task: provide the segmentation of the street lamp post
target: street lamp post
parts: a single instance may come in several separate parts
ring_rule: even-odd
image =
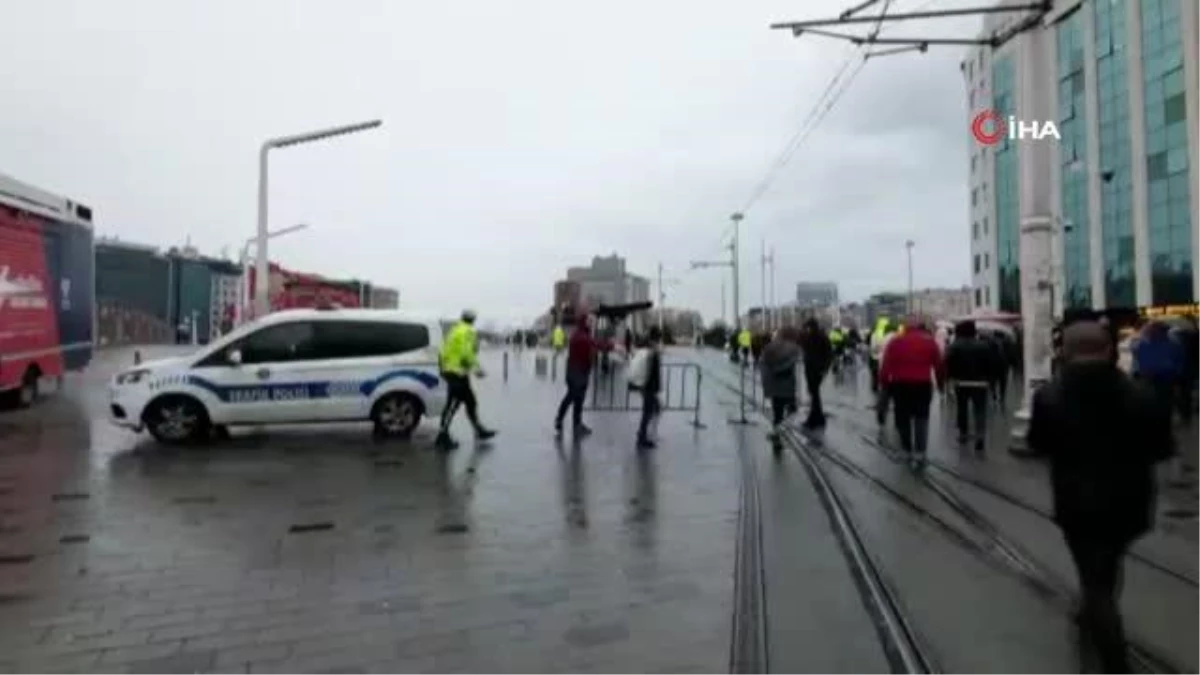
[[[695,261],[691,263],[691,268],[724,267],[730,267],[732,272],[732,295],[734,320],[733,331],[733,339],[736,340],[741,331],[740,316],[739,277],[739,235],[740,223],[744,218],[743,213],[737,212],[731,215],[731,220],[733,224],[733,235],[729,247],[732,257],[727,261]],[[739,394],[740,414],[739,418],[730,420],[730,423],[747,425],[752,423],[746,418],[745,393],[745,364],[744,359],[739,359],[741,364],[739,383]]]
[[[773,247],[768,254],[764,238],[762,242],[761,259],[761,277],[762,313],[765,329],[769,333],[773,328],[774,298],[774,254]],[[769,297],[767,282],[768,276],[767,269],[770,268],[770,292]]]
[[[251,304],[250,277],[249,272],[249,248],[259,240],[257,236],[246,240],[240,250],[239,263],[242,270],[242,280],[236,321],[239,325],[248,319],[248,309]],[[267,240],[299,231],[308,228],[309,224],[301,223],[272,231],[267,233]],[[257,286],[269,287],[269,271],[267,276],[257,276],[258,272],[255,277],[259,280]]]
[[[269,139],[263,143],[260,149],[259,162],[258,199],[256,250],[256,274],[259,279],[266,279],[269,273],[268,264],[268,185],[268,163],[269,151],[323,140],[377,128],[382,125],[382,120],[372,120],[359,123],[328,128],[300,134]],[[255,289],[255,307],[257,316],[262,316],[270,312],[268,287],[266,283],[259,283]]]
[[[658,325],[660,334],[664,334],[665,318],[664,320],[665,308],[665,287],[669,285],[673,286],[681,282],[675,278],[663,278],[664,267],[660,261],[657,267],[658,301]]]
[[[914,312],[914,293],[913,274],[912,251],[915,244],[913,240],[907,240],[905,243],[907,254],[907,273],[908,278],[907,299],[907,313],[911,316]]]

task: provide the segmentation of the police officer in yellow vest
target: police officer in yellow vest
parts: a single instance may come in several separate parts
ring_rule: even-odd
[[[832,353],[832,369],[835,374],[840,372],[840,367],[843,361],[845,344],[845,335],[839,327],[835,326],[828,331],[828,338],[830,342]]]
[[[878,391],[878,379],[879,363],[881,358],[883,343],[889,331],[889,319],[885,317],[879,317],[868,340],[869,348],[868,362],[870,374],[871,387],[872,391]]]
[[[440,431],[434,443],[440,449],[449,450],[458,446],[457,442],[452,439],[449,433],[450,426],[459,407],[466,406],[469,419],[474,428],[477,440],[487,440],[497,433],[485,427],[478,421],[477,402],[471,386],[470,377],[473,371],[476,376],[482,377],[486,374],[479,365],[477,354],[477,335],[474,326],[476,315],[473,310],[464,310],[460,321],[454,325],[445,337],[439,354],[439,367],[448,389],[447,401],[441,417]]]
[[[741,359],[745,362],[749,357],[750,350],[752,345],[752,334],[748,329],[744,328],[740,330],[737,336],[737,342]]]
[[[553,350],[557,353],[562,351],[566,343],[566,337],[565,332],[561,325],[556,325],[551,334],[551,342]]]

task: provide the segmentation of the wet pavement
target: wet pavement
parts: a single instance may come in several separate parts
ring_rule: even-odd
[[[825,433],[773,454],[764,421],[750,408],[750,426],[738,425],[737,368],[715,350],[670,349],[666,362],[700,364],[700,429],[686,409],[666,413],[659,426],[659,448],[639,453],[633,447],[637,411],[588,411],[595,434],[579,443],[552,437],[552,414],[562,393],[561,372],[538,374],[533,351],[511,353],[506,374],[500,351],[485,352],[489,377],[476,384],[484,419],[501,433],[492,443],[473,445],[464,419],[455,428],[464,446],[448,456],[434,451],[428,423],[411,441],[373,441],[366,424],[236,430],[233,439],[202,448],[166,449],[104,420],[106,378],[132,360],[129,352],[105,351],[88,372],[67,379],[65,391],[30,410],[0,414],[0,671],[123,672],[727,672],[731,667],[786,672],[883,672],[893,669],[893,654],[802,456],[811,457],[843,500],[877,569],[934,665],[945,671],[1068,672],[1079,668],[1066,616],[1075,578],[1060,537],[1049,519],[1044,466],[997,450],[980,458],[957,449],[939,410],[930,454],[938,463],[923,481],[893,462],[877,435],[863,378],[848,377],[826,388],[832,421]],[[1196,528],[1194,517],[1160,517],[1159,530],[1139,543],[1126,567],[1124,606],[1129,633],[1153,667],[1197,670]],[[674,407],[690,407],[696,390],[689,367],[672,366]],[[1193,480],[1164,496],[1164,512],[1195,509]],[[601,389],[589,405],[624,407],[626,398]],[[991,436],[1000,448],[1007,431],[997,422]]]
[[[865,372],[828,382],[824,394],[831,420],[825,432],[804,442],[805,450],[814,454],[845,499],[871,553],[936,664],[948,672],[1069,672],[1079,668],[1067,615],[1075,588],[1074,570],[1058,529],[1049,518],[1048,478],[1042,462],[1010,456],[1005,443],[1008,433],[1003,417],[992,424],[988,452],[981,456],[957,447],[948,408],[935,407],[930,446],[932,465],[922,480],[894,460],[892,430],[885,432],[881,441],[869,402]],[[1178,474],[1163,475],[1158,527],[1136,545],[1126,564],[1122,605],[1128,633],[1144,666],[1194,673],[1197,667],[1196,504],[1194,472],[1176,486]],[[722,354],[707,350],[692,357],[731,391],[737,388],[738,369]],[[1186,463],[1195,467],[1195,424],[1178,432]],[[999,544],[1009,548],[1025,567],[995,550]],[[791,463],[781,460],[774,476],[787,468]]]
[[[634,413],[591,413],[594,435],[580,443],[554,443],[550,420],[561,386],[532,377],[530,354],[514,358],[508,383],[494,353],[489,354],[491,376],[477,385],[484,415],[501,433],[493,442],[444,456],[432,450],[428,426],[412,442],[373,442],[365,425],[255,430],[211,447],[172,451],[110,425],[102,418],[104,379],[131,361],[128,353],[108,352],[85,374],[70,379],[63,395],[0,417],[0,670],[29,672],[359,672],[438,671],[720,672],[727,669],[738,505],[738,463],[725,434],[697,433],[686,415],[671,413],[660,422],[660,448],[641,454],[633,450]],[[470,441],[463,421],[458,434]]]

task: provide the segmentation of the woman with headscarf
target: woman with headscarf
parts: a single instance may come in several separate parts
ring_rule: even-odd
[[[775,336],[763,349],[758,362],[762,380],[763,398],[771,401],[773,416],[773,427],[771,438],[775,451],[780,453],[782,446],[779,435],[779,429],[786,417],[797,411],[797,384],[796,369],[800,359],[799,336],[795,328],[785,327],[776,332]]]

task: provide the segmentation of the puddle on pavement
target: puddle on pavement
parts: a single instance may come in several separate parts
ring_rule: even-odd
[[[333,530],[335,527],[335,523],[328,521],[320,522],[298,524],[294,524],[289,527],[289,534],[298,534]]]

